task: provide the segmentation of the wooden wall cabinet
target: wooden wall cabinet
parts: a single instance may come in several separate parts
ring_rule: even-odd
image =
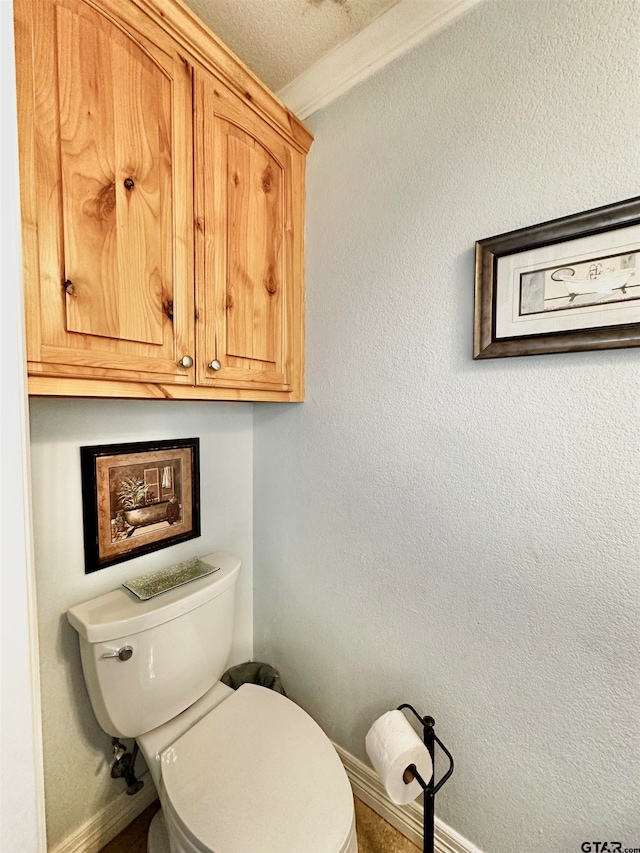
[[[15,0],[20,160],[29,392],[35,395],[300,401],[304,394],[304,314],[303,259],[304,167],[312,136],[179,0]]]

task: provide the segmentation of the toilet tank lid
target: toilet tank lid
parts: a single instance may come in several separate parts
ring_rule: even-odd
[[[147,630],[189,612],[223,593],[236,582],[241,564],[240,559],[228,553],[219,551],[202,558],[203,562],[220,568],[220,570],[145,601],[140,600],[132,593],[122,587],[70,608],[67,612],[68,621],[88,643],[108,642]]]

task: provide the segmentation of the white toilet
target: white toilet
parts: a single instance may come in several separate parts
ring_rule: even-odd
[[[247,684],[235,691],[219,682],[231,648],[235,591],[241,561],[219,551],[202,560],[221,570],[144,602],[122,588],[69,609],[68,620],[79,633],[82,662],[88,691],[97,720],[108,735],[137,739],[159,793],[162,808],[150,826],[148,853],[328,853],[357,853],[353,800],[349,781],[334,747],[318,725],[298,705],[269,689]]]

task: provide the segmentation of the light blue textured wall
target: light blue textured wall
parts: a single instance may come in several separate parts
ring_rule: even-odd
[[[364,759],[364,734],[375,716],[405,700],[432,714],[457,760],[456,774],[438,797],[439,816],[489,853],[574,853],[584,840],[610,838],[640,846],[640,631],[639,443],[640,349],[471,362],[474,240],[640,194],[640,4],[635,0],[489,0],[309,121],[317,137],[309,158],[307,225],[307,400],[302,406],[256,406],[254,426],[255,652],[281,668],[285,685],[343,747]]]

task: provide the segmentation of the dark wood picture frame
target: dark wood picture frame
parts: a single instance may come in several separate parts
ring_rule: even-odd
[[[626,322],[608,325],[604,324],[569,330],[522,334],[509,336],[496,334],[496,306],[498,302],[498,263],[501,258],[560,244],[567,243],[569,248],[572,241],[640,224],[640,196],[616,203],[481,240],[476,243],[475,270],[474,359],[490,358],[640,346],[640,322]],[[565,306],[565,315],[569,307],[594,307],[590,305]],[[576,294],[568,294],[567,299],[574,298]],[[574,262],[586,264],[588,259]],[[557,268],[563,265],[556,263]]]
[[[191,438],[80,447],[81,463],[85,565],[85,573],[90,573],[162,548],[200,536],[199,438]]]

